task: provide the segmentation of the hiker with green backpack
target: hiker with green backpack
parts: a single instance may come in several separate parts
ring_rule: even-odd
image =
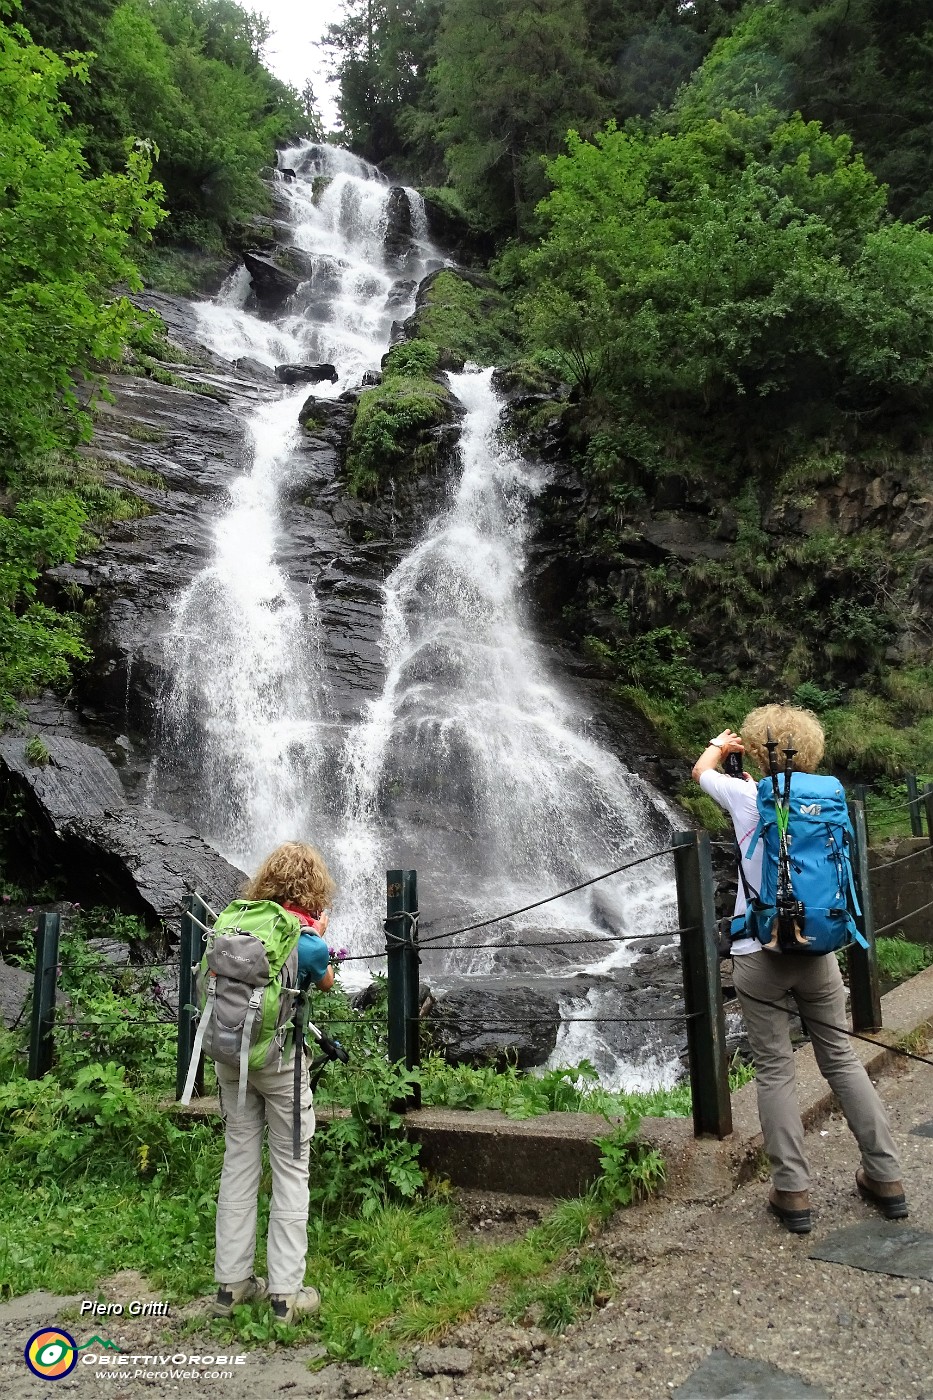
[[[234,1306],[268,1296],[276,1319],[286,1324],[317,1309],[321,1300],[316,1289],[304,1286],[307,1246],[309,1155],[315,1120],[304,1042],[307,988],[330,989],[335,978],[324,937],[335,885],[320,854],[309,845],[290,841],[277,847],[264,861],[239,898],[222,910],[206,937],[206,949],[196,976],[200,1019],[182,1102],[189,1102],[201,1053],[214,1059],[225,1128],[225,1152],[217,1204],[215,1276],[219,1288],[211,1309],[215,1316],[229,1317]],[[264,1124],[267,1128],[273,1191],[267,1241],[268,1283],[253,1274]]]
[[[790,1232],[810,1232],[809,1169],[796,1093],[790,998],[808,1031],[819,1070],[829,1083],[858,1142],[862,1164],[856,1174],[857,1190],[889,1219],[905,1218],[908,1212],[898,1157],[882,1103],[846,1033],[846,993],[835,951],[853,941],[864,942],[856,922],[858,907],[849,851],[852,834],[843,789],[836,779],[814,775],[824,751],[824,734],[815,714],[792,706],[765,705],[750,712],[737,735],[727,728],[711,741],[693,768],[693,779],[731,816],[737,846],[739,881],[731,932],[734,982],[755,1064],[759,1119],[773,1174],[768,1206]],[[741,756],[746,753],[766,776],[757,783],[742,770]]]

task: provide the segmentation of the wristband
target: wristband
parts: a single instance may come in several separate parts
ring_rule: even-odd
[[[708,747],[714,747],[722,751],[724,746],[722,742],[713,739],[708,742]]]

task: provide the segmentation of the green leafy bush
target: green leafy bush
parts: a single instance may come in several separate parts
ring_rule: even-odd
[[[851,407],[929,404],[928,366],[933,346],[933,235],[918,227],[895,224],[885,216],[885,194],[845,136],[832,136],[798,116],[728,111],[675,129],[610,127],[586,143],[571,131],[567,153],[548,164],[553,189],[540,206],[547,234],[523,261],[530,287],[521,308],[534,343],[563,351],[567,370],[586,396],[598,390],[622,421],[640,422],[647,430],[646,468],[679,428],[714,439],[724,419],[746,444],[746,465],[771,464],[790,443],[787,434],[808,418],[839,429]]]

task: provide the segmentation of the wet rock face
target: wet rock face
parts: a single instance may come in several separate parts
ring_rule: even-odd
[[[384,241],[385,254],[387,258],[401,261],[411,249],[412,239],[412,220],[410,204],[406,190],[400,186],[393,186],[390,190],[386,201],[385,214],[386,227]]]
[[[448,993],[437,1000],[425,1019],[433,1044],[450,1064],[491,1065],[503,1068],[512,1063],[523,1069],[543,1064],[555,1048],[559,1022],[559,1009],[557,999],[526,987],[502,987],[501,982],[485,987],[467,987]]]
[[[592,1053],[606,1052],[606,1063],[596,1068],[607,1069],[621,1058],[635,1066],[670,1063],[685,1050],[683,979],[679,948],[648,945],[634,963],[606,972],[579,972],[583,936],[568,935],[565,946],[556,943],[553,929],[522,929],[516,936],[519,947],[496,950],[490,966],[486,953],[481,975],[468,976],[473,949],[465,945],[454,957],[455,977],[436,962],[427,944],[421,958],[435,991],[434,1004],[424,1017],[434,1044],[450,1063],[516,1065],[520,1068],[544,1065],[554,1050],[561,1023],[599,1021],[600,1048]],[[606,945],[598,945],[593,958],[605,957]]]
[[[113,906],[138,915],[151,925],[178,915],[183,897],[197,889],[218,909],[235,897],[244,880],[243,873],[227,862],[190,828],[164,812],[149,808],[133,808],[127,803],[117,771],[100,750],[64,737],[46,739],[49,761],[39,766],[28,762],[21,736],[0,738],[0,790],[6,807],[23,813],[9,840],[17,869],[38,882],[59,871],[80,904]]]
[[[337,383],[339,376],[334,364],[324,363],[322,364],[284,364],[275,366],[275,377],[278,382],[288,385],[293,385],[297,383],[317,383],[326,382]]]
[[[97,421],[93,446],[95,454],[132,467],[136,479],[125,485],[151,512],[139,519],[120,522],[110,529],[105,547],[74,563],[49,570],[45,584],[72,608],[76,594],[83,595],[93,619],[90,635],[94,659],[75,681],[76,702],[102,713],[117,732],[151,731],[165,669],[164,637],[170,626],[174,599],[211,557],[213,523],[224,507],[227,482],[244,466],[249,448],[241,412],[267,390],[251,375],[247,380],[225,363],[225,374],[176,366],[180,378],[205,381],[222,399],[128,375],[109,376],[108,382],[115,401]]]
[[[287,244],[270,250],[253,250],[244,252],[243,261],[250,274],[253,290],[261,308],[269,312],[280,310],[297,291],[302,284],[312,279],[315,269],[315,257],[303,250]]]

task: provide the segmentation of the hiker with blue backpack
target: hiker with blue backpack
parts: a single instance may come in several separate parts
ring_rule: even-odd
[[[218,1292],[210,1310],[215,1316],[228,1317],[235,1306],[269,1296],[274,1317],[285,1324],[316,1310],[321,1302],[316,1288],[304,1286],[306,1264],[310,1142],[316,1126],[304,1044],[306,991],[312,986],[327,992],[335,982],[325,935],[335,885],[320,854],[312,846],[289,841],[276,848],[264,861],[239,898],[222,910],[206,938],[206,949],[197,974],[199,1024],[182,1101],[189,1102],[201,1053],[214,1059],[225,1128],[225,1151],[217,1205],[215,1270]],[[267,1245],[268,1282],[254,1274],[263,1128],[267,1125],[272,1188]]]
[[[824,752],[823,730],[814,714],[788,705],[765,705],[750,712],[738,735],[727,728],[711,741],[693,768],[693,778],[731,817],[738,850],[739,881],[731,930],[734,986],[740,1002],[755,1065],[759,1118],[773,1174],[768,1206],[790,1232],[810,1232],[809,1169],[796,1093],[790,997],[808,1032],[818,1066],[838,1100],[861,1150],[861,1165],[856,1174],[857,1190],[889,1219],[905,1218],[908,1213],[900,1166],[885,1110],[846,1033],[846,993],[835,951],[853,941],[864,941],[853,916],[859,913],[849,851],[852,835],[843,789],[836,779],[814,774]],[[757,784],[741,767],[746,753],[765,776]]]

